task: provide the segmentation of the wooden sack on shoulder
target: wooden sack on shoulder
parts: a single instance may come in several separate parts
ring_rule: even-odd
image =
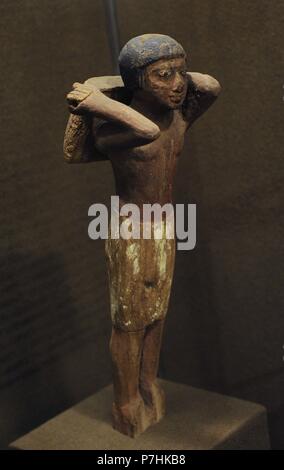
[[[64,144],[63,148],[65,161],[69,163],[84,163],[96,161],[108,160],[108,157],[97,150],[95,146],[95,140],[96,130],[105,122],[98,118],[89,115],[83,116],[70,114],[67,125],[64,138]],[[131,93],[125,89],[123,82],[120,76],[105,76],[101,77],[93,77],[88,79],[83,83],[94,86],[111,98],[121,102],[125,104],[129,104],[131,100]]]

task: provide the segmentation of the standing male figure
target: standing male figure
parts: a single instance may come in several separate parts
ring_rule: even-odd
[[[147,34],[131,39],[123,48],[119,57],[120,72],[125,87],[131,97],[126,104],[111,98],[101,91],[89,80],[85,84],[75,83],[67,98],[71,113],[88,117],[93,123],[92,137],[94,148],[111,161],[115,178],[116,192],[120,199],[120,205],[134,202],[141,210],[144,204],[171,204],[173,183],[177,161],[183,147],[185,133],[197,118],[203,114],[216,99],[220,91],[220,86],[217,80],[207,75],[187,72],[186,55],[181,45],[168,36],[157,34]],[[111,297],[111,308],[113,328],[110,346],[113,366],[114,386],[113,420],[116,429],[131,436],[136,436],[152,424],[160,420],[165,411],[164,395],[157,381],[159,357],[164,320],[167,310],[175,260],[175,239],[167,239],[164,231],[161,239],[107,239],[106,248]],[[92,160],[92,154],[87,159]]]

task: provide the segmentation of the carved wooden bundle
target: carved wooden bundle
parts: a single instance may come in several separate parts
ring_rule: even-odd
[[[65,132],[63,149],[65,161],[69,163],[85,163],[95,161],[108,160],[108,157],[97,150],[95,146],[95,137],[96,131],[104,121],[100,119],[86,115],[82,116],[78,115],[70,114]],[[128,105],[131,100],[130,92],[125,89],[122,80],[120,76],[106,76],[104,77],[93,77],[83,82],[88,85],[94,86],[111,98],[124,103]]]

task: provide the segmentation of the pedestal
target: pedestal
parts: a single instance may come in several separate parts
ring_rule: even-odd
[[[9,448],[27,450],[152,450],[235,449],[269,449],[269,439],[267,429],[266,411],[263,406],[234,398],[167,381],[161,381],[166,393],[167,403],[167,414],[163,420],[149,429],[139,437],[134,439],[119,433],[112,428],[111,420],[112,386],[108,386],[80,403],[55,417],[11,444]]]

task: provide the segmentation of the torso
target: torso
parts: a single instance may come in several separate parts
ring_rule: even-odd
[[[134,203],[141,207],[143,203],[148,203],[152,204],[156,203],[163,204],[172,202],[172,191],[177,161],[183,147],[185,133],[187,126],[179,110],[174,110],[172,121],[166,128],[161,130],[161,134],[157,140],[145,145],[119,150],[114,150],[109,153],[109,158],[112,164],[116,185],[116,191],[120,198],[120,204],[130,203]]]

